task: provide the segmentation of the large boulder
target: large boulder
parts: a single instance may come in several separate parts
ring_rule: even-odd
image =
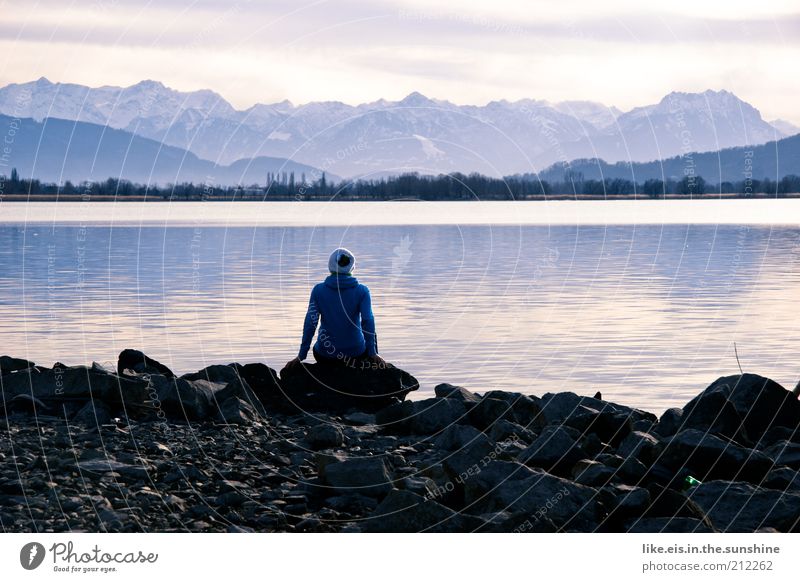
[[[717,479],[743,480],[758,484],[772,468],[773,462],[764,454],[753,449],[742,447],[713,435],[696,429],[689,429],[680,432],[667,441],[665,448],[659,459],[660,463],[676,472],[687,471],[700,480]]]
[[[281,388],[277,371],[261,363],[249,363],[244,365],[236,364],[232,364],[232,367],[236,368],[241,378],[245,381],[262,403],[269,410],[279,411],[283,410],[294,411],[294,407],[288,402]]]
[[[142,351],[131,349],[125,349],[118,355],[117,372],[121,377],[127,369],[137,373],[160,374],[168,378],[174,378],[175,374],[165,365],[147,356]]]
[[[147,382],[141,379],[113,374],[96,367],[80,366],[62,367],[58,365],[52,369],[36,366],[2,376],[3,391],[6,399],[19,394],[27,394],[49,405],[56,403],[60,409],[62,403],[94,399],[100,400],[112,405],[124,404],[133,408],[143,405],[148,397]]]
[[[453,398],[429,398],[422,400],[396,403],[377,412],[376,417],[376,423],[386,432],[404,435],[434,436],[455,424],[468,423],[467,406],[463,401]]]
[[[464,482],[465,510],[470,513],[480,515],[505,511],[527,514],[532,522],[545,518],[549,519],[560,529],[574,531],[594,531],[598,526],[601,518],[595,490],[552,475],[539,469],[532,469],[518,463],[494,460],[481,467],[479,471]]]
[[[602,400],[597,398],[581,396],[571,392],[561,392],[559,393],[547,393],[541,399],[540,404],[542,412],[549,424],[560,424],[566,422],[568,418],[574,415],[584,414],[588,411],[612,413],[626,417],[632,422],[643,420],[654,422],[658,419],[652,413]]]
[[[327,457],[327,462],[319,464],[319,480],[325,491],[325,496],[329,497],[350,494],[358,494],[370,497],[381,497],[388,493],[393,487],[389,470],[384,460],[379,457],[366,457],[344,458],[332,455]]]
[[[34,366],[34,362],[23,359],[16,358],[5,355],[0,356],[0,376],[21,370],[24,370]]]
[[[680,430],[695,429],[733,439],[745,443],[749,442],[748,436],[743,423],[743,418],[737,409],[722,390],[707,391],[703,392],[686,404],[682,410]]]
[[[800,494],[761,488],[747,483],[717,480],[706,482],[692,489],[690,497],[698,506],[704,510],[716,529],[725,532],[753,532],[762,528],[773,528],[782,532],[796,531],[800,517]]]
[[[796,395],[770,379],[754,374],[744,374],[719,378],[694,399],[687,404],[684,410],[691,409],[702,400],[712,395],[720,395],[731,404],[741,418],[746,434],[753,443],[758,443],[766,432],[773,427],[786,427],[794,429],[800,424],[800,403]],[[714,402],[718,404],[722,400],[717,396]]]
[[[548,471],[566,476],[570,474],[575,463],[586,456],[574,435],[565,426],[550,426],[545,428],[539,436],[525,449],[520,454],[519,461],[529,466],[539,467]]]
[[[370,412],[377,411],[395,402],[404,400],[409,392],[419,389],[419,382],[405,371],[391,365],[365,368],[340,366],[321,366],[317,364],[302,364],[290,369],[282,370],[280,376],[280,386],[287,405],[299,411],[332,412],[345,412],[355,409]]]

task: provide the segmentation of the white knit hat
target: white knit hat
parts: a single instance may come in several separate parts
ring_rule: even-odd
[[[355,257],[350,251],[345,248],[337,248],[330,256],[328,264],[329,270],[331,273],[344,274],[348,274],[352,272],[355,264]]]

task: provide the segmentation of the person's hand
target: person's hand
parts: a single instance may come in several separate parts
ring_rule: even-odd
[[[384,368],[392,366],[386,362],[380,355],[376,354],[374,356],[370,356],[369,359],[375,366],[379,368]]]
[[[290,361],[285,365],[284,369],[288,371],[290,371],[294,369],[301,364],[301,361],[299,357],[296,357]]]

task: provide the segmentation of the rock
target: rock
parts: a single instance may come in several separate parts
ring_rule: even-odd
[[[4,355],[0,357],[0,376],[27,369],[35,366],[34,362]]]
[[[480,400],[479,396],[459,386],[444,383],[436,386],[434,390],[436,397],[441,398],[452,398],[467,403],[476,403]]]
[[[573,467],[572,472],[574,481],[582,485],[597,487],[603,486],[615,477],[616,471],[612,468],[605,465],[599,462],[586,459],[582,459]]]
[[[511,403],[501,399],[488,397],[485,396],[469,410],[468,417],[468,421],[474,426],[480,430],[490,430],[497,422],[508,421],[514,422],[515,418]]]
[[[624,458],[632,457],[640,460],[648,466],[656,462],[661,454],[663,447],[660,441],[651,434],[635,431],[629,434],[621,443],[617,450],[618,454]]]
[[[667,437],[672,436],[682,429],[682,421],[683,409],[679,408],[671,408],[666,410],[658,421],[653,430],[662,437]]]
[[[376,415],[362,412],[354,412],[343,416],[343,419],[352,425],[357,426],[370,426],[376,424]]]
[[[123,376],[126,369],[139,373],[154,374],[159,374],[164,376],[169,379],[175,378],[175,374],[166,366],[155,360],[146,356],[143,352],[131,349],[125,349],[118,355],[117,372],[118,376]]]
[[[503,511],[522,512],[528,515],[532,521],[547,517],[561,530],[593,531],[600,524],[595,490],[549,474],[539,469],[532,469],[518,463],[502,461],[492,461],[464,483],[466,509],[472,513],[481,514]]]
[[[537,434],[513,422],[506,420],[499,420],[491,425],[489,436],[491,440],[496,442],[507,441],[516,441],[525,445],[529,444],[536,438]]]
[[[341,429],[337,426],[326,423],[313,426],[307,431],[306,440],[312,449],[317,450],[328,448],[338,447],[342,445],[344,441],[344,437]]]
[[[328,487],[327,496],[357,494],[373,497],[383,496],[393,488],[392,481],[386,464],[383,459],[375,457],[361,457],[342,460],[334,457],[322,467],[319,473],[320,481]]]
[[[694,429],[688,429],[680,432],[668,441],[660,460],[666,466],[676,471],[687,470],[698,480],[727,479],[737,479],[759,484],[772,467],[772,461],[761,452],[738,446],[713,435]]]
[[[622,415],[632,422],[640,420],[648,420],[655,421],[656,417],[651,413],[594,398],[580,396],[571,392],[563,392],[561,393],[548,393],[543,396],[540,403],[542,411],[548,423],[560,424],[574,414],[591,410],[597,413],[603,412]]]
[[[277,371],[261,363],[251,363],[243,365],[235,364],[230,365],[237,370],[240,377],[244,380],[267,410],[274,411],[295,411],[296,407],[287,399],[280,385]]]
[[[482,400],[487,399],[500,400],[506,403],[511,409],[511,415],[508,419],[529,429],[534,430],[544,427],[546,423],[545,417],[542,413],[542,404],[539,398],[515,392],[511,392],[495,390],[486,393]]]
[[[617,446],[632,430],[632,418],[628,413],[611,410],[596,411],[581,405],[569,416],[562,421],[563,425],[573,427],[584,435],[596,435],[600,441],[609,443],[613,446]]]
[[[110,408],[102,401],[94,400],[86,403],[71,420],[72,423],[81,424],[88,426],[97,426],[111,423],[112,420]]]
[[[211,390],[211,400],[216,406],[216,416],[218,421],[228,424],[251,424],[267,416],[263,405],[246,383],[238,375],[221,389],[216,389],[220,384],[208,383],[207,385]],[[202,382],[202,380],[196,380],[195,384]]]
[[[404,400],[408,393],[419,388],[419,382],[406,372],[391,365],[379,368],[321,367],[317,364],[303,364],[291,370],[284,369],[281,373],[280,386],[287,405],[301,411],[348,412],[354,409],[369,412],[375,412],[390,405],[395,402]]]
[[[403,533],[426,532],[436,533],[451,532],[467,532],[476,531],[485,524],[484,520],[474,516],[458,513],[432,500],[428,500],[423,497],[409,491],[393,489],[363,524],[363,531],[372,533],[383,532]]]
[[[212,404],[211,395],[215,389],[221,389],[220,385],[213,386],[208,381],[198,380],[191,382],[181,378],[170,378],[157,374],[152,374],[148,378],[153,394],[153,401],[156,408],[170,418],[183,418],[189,421],[206,419],[212,411]]]
[[[520,455],[519,461],[529,466],[540,467],[548,471],[567,476],[576,462],[586,456],[576,440],[564,426],[548,426],[542,432]]]
[[[432,398],[413,402],[413,409],[409,429],[412,434],[423,435],[434,435],[454,424],[466,421],[466,407],[464,403],[456,399],[446,398]]]
[[[182,375],[181,378],[191,382],[195,380],[204,380],[208,382],[215,383],[227,384],[238,379],[239,375],[237,368],[233,365],[211,365],[197,372]]]
[[[474,449],[477,445],[489,450],[494,447],[488,437],[474,427],[467,425],[450,424],[434,441],[435,446],[446,451],[459,451],[468,448]],[[481,460],[479,456],[475,461]]]
[[[764,480],[762,487],[795,493],[800,493],[800,471],[786,467],[779,467],[771,471]]]
[[[705,512],[693,501],[683,493],[657,484],[649,484],[647,488],[650,494],[650,503],[646,509],[644,517],[651,518],[689,518],[698,520],[704,522],[709,529],[714,529],[711,523],[707,518]]]
[[[609,486],[606,491],[613,496],[608,508],[610,513],[608,520],[627,520],[631,518],[642,516],[649,507],[651,503],[651,498],[650,493],[646,488],[633,486],[621,485]]]
[[[707,391],[702,393],[685,405],[681,416],[682,424],[681,430],[692,428],[736,440],[745,443],[749,442],[742,417],[733,404],[722,391]]]
[[[52,408],[37,398],[28,394],[17,394],[9,399],[5,405],[6,413],[11,413],[40,414],[46,414],[53,410]]]
[[[746,483],[717,480],[705,482],[691,490],[690,497],[706,513],[716,529],[725,532],[753,532],[761,528],[770,527],[782,532],[794,531],[800,518],[800,494],[776,491],[771,489],[765,489]]]
[[[113,405],[123,403],[127,406],[142,406],[148,398],[147,383],[141,379],[128,377],[121,377],[84,366],[74,366],[66,368],[55,368],[51,369],[36,367],[26,369],[3,376],[3,391],[7,400],[16,395],[23,394],[34,397],[49,405],[57,402],[60,408],[62,403],[85,399],[97,399]],[[79,408],[85,404],[80,402]]]
[[[715,394],[719,394],[732,404],[741,418],[747,434],[753,443],[758,443],[769,428],[777,426],[796,428],[800,422],[800,402],[794,394],[772,380],[753,374],[744,374],[719,378],[686,406],[690,407],[694,402]]]
[[[629,521],[625,528],[628,533],[712,533],[716,531],[701,520],[693,518],[683,517],[675,518],[650,518],[634,519]]]
[[[776,467],[786,466],[796,470],[800,468],[800,444],[794,443],[787,441],[781,441],[764,450],[763,453],[774,461]]]

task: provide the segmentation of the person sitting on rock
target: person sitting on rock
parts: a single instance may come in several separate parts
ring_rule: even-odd
[[[329,257],[328,266],[330,274],[324,281],[313,286],[304,323],[301,346],[297,357],[287,363],[286,369],[292,371],[306,358],[319,322],[319,329],[313,349],[314,359],[321,365],[346,366],[360,369],[387,365],[378,353],[374,316],[372,312],[370,290],[352,275],[355,264],[355,256],[346,248],[337,248]]]

